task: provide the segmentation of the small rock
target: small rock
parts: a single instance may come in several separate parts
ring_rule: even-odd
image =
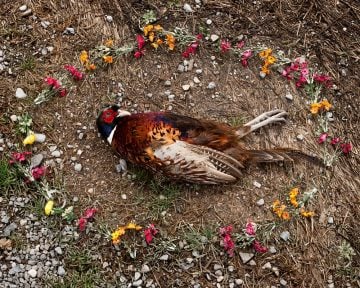
[[[41,21],[41,26],[46,29],[46,27],[47,29],[50,24],[50,22],[48,21]]]
[[[185,70],[185,66],[181,64],[179,64],[177,70],[180,72],[184,72]]]
[[[80,172],[82,169],[82,165],[79,163],[77,163],[77,165],[76,163],[74,167],[75,171]]]
[[[170,102],[174,101],[175,95],[171,94],[172,95],[168,95],[168,99]]]
[[[254,181],[253,184],[256,188],[261,188],[262,185],[258,182],[256,181]]]
[[[12,115],[11,114],[10,119],[12,122],[16,122],[17,120],[17,116],[16,115]]]
[[[199,84],[200,82],[199,78],[198,77],[194,77],[193,81],[195,82],[193,83]]]
[[[137,280],[139,281],[134,281],[132,284],[132,286],[137,287],[141,286],[143,282],[143,280],[141,279]]]
[[[166,86],[171,86],[171,81],[170,80],[166,80],[164,84]]]
[[[55,251],[58,255],[62,255],[63,253],[61,247],[57,247],[54,249]]]
[[[72,200],[74,202],[78,202],[79,200],[80,199],[76,196],[74,196]]]
[[[280,281],[280,285],[282,286],[286,286],[287,285],[287,281],[281,278]]]
[[[262,267],[262,269],[271,269],[272,267],[271,263],[269,262],[265,263]]]
[[[66,272],[65,271],[64,267],[63,266],[59,266],[57,272],[58,275],[60,276],[64,276]]]
[[[27,95],[22,88],[17,88],[16,90],[15,97],[19,99],[22,99],[27,97]]]
[[[159,260],[166,261],[169,259],[169,255],[166,254],[162,255],[159,259]]]
[[[48,54],[48,49],[45,47],[41,49],[41,54],[44,56]]]
[[[276,254],[277,252],[276,248],[274,246],[270,246],[269,248],[269,252],[272,254]]]
[[[34,269],[30,269],[28,272],[28,274],[31,276],[29,277],[35,278],[37,275],[37,271]]]
[[[139,272],[135,272],[134,277],[134,281],[138,281],[136,280],[140,279],[141,275],[141,273]]]
[[[148,273],[150,271],[150,267],[146,264],[144,264],[141,269],[141,272],[144,273]]]
[[[121,198],[124,200],[128,199],[127,198],[127,195],[125,194],[121,194]]]
[[[280,238],[285,241],[288,241],[290,236],[290,235],[289,231],[284,231],[280,234]]]
[[[261,71],[259,74],[260,78],[262,78],[262,79],[266,77],[266,73],[265,73]]]
[[[102,266],[104,270],[105,269],[109,266],[109,263],[107,262],[103,262]]]
[[[189,4],[185,3],[183,7],[184,11],[189,13],[193,12],[193,10]]]
[[[210,58],[213,62],[216,58],[213,54]],[[217,72],[216,70],[215,72]]]
[[[256,262],[254,260],[250,260],[249,265],[252,266],[256,266]]]
[[[27,10],[27,5],[23,5],[19,7],[19,11],[23,12]]]
[[[244,281],[241,279],[235,279],[235,284],[238,285],[243,285]]]
[[[21,219],[19,223],[20,223],[21,226],[23,226],[27,224],[27,220],[25,219]]]
[[[32,14],[32,10],[30,9],[28,9],[22,13],[21,16],[24,17],[30,16]]]
[[[33,156],[30,161],[30,169],[31,169],[40,165],[44,158],[45,157],[41,154],[37,154]]]
[[[190,85],[188,84],[184,84],[186,85],[182,85],[182,89],[185,91],[188,91],[190,89]]]
[[[210,37],[210,40],[213,42],[217,41],[220,37],[218,35],[214,34],[213,33]]]
[[[8,227],[7,225],[3,231],[3,235],[6,237],[10,236],[10,235],[17,227],[18,226],[14,223],[9,224]]]
[[[216,271],[217,270],[221,270],[222,268],[223,267],[219,264],[214,264],[214,270]]]
[[[254,254],[252,253],[240,252],[239,254],[241,259],[243,263],[244,264],[245,264],[251,260],[254,256]]]
[[[212,20],[211,19],[207,19],[206,22],[207,25],[211,25],[212,24]]]
[[[299,134],[295,137],[298,139],[296,140],[303,141],[305,137],[304,136],[303,134]]]
[[[216,87],[216,83],[214,82],[210,82],[207,87],[209,89],[214,89]]]
[[[61,156],[61,152],[58,150],[56,150],[51,153],[52,156],[57,158]]]
[[[75,35],[75,29],[71,27],[67,27],[64,31],[64,34],[71,35]]]
[[[288,92],[287,94],[286,92],[285,98],[289,100],[289,101],[293,101],[293,95],[292,94]]]
[[[263,198],[260,199],[256,202],[257,206],[263,206],[265,202]]]
[[[41,133],[36,133],[34,134],[35,136],[35,141],[39,143],[41,143],[45,142],[46,139],[46,135]]]
[[[274,266],[275,267],[271,267],[273,268],[271,269],[276,276],[278,277],[280,275],[279,270],[278,268]]]
[[[199,75],[200,74],[202,74],[202,69],[197,69],[196,68],[195,73]]]
[[[78,139],[81,140],[84,138],[84,133],[80,132],[78,136]]]
[[[230,272],[234,272],[235,269],[234,266],[228,266],[228,271]]]
[[[223,281],[224,277],[225,276],[218,276],[217,279],[218,284],[219,283]]]
[[[330,216],[329,218],[328,216],[328,224],[331,224],[329,225],[334,224],[334,218]]]
[[[113,17],[109,15],[106,15],[105,18],[108,23],[112,23],[113,21]]]

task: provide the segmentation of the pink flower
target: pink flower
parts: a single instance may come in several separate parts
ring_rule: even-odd
[[[42,167],[37,167],[32,169],[31,172],[32,175],[35,180],[39,180],[42,176],[44,176],[46,172],[46,167],[44,166],[40,166]]]
[[[284,69],[281,74],[283,75],[281,76],[283,76],[289,80],[291,80],[293,78],[291,74],[292,70],[291,72],[291,67],[288,67]]]
[[[234,251],[235,245],[232,239],[230,234],[227,234],[223,237],[224,249],[228,254],[231,257],[235,256],[234,255]]]
[[[197,49],[199,45],[199,39],[189,45],[187,48],[182,54],[183,57],[186,58],[190,57],[191,54],[195,54]],[[200,33],[199,35],[201,35]]]
[[[61,88],[60,90],[59,88],[59,93],[60,97],[65,97],[67,94],[67,90],[63,88]]]
[[[220,235],[223,236],[229,234],[231,234],[233,229],[234,228],[230,225],[224,227],[221,227],[219,230]]]
[[[327,133],[322,133],[318,139],[318,143],[320,144],[324,143],[327,139],[328,135]]]
[[[245,41],[241,40],[243,41],[239,41],[236,45],[236,48],[239,49],[243,48],[245,44]]]
[[[81,232],[85,230],[87,222],[88,222],[86,218],[81,217],[78,221],[78,227]]]
[[[155,236],[158,232],[159,231],[155,228],[154,224],[150,224],[144,231],[145,240],[148,245],[152,242],[153,238],[153,236]]]
[[[300,69],[300,65],[297,63],[291,63],[290,67],[289,67],[291,71],[298,71]]]
[[[301,75],[296,83],[296,87],[300,88],[307,82],[306,78],[302,75]]]
[[[242,58],[241,63],[243,67],[248,67],[248,63],[247,59],[243,59]]]
[[[343,153],[345,154],[349,154],[351,152],[352,148],[352,144],[350,142],[348,143],[343,143],[340,145]]]
[[[268,250],[268,248],[262,245],[261,244],[258,240],[254,240],[253,244],[253,248],[254,248],[256,252],[261,253],[266,253]]]
[[[309,72],[309,69],[308,68],[304,68],[302,69],[301,70],[301,76],[305,76],[304,77],[308,76]]]
[[[247,50],[243,52],[241,56],[242,59],[247,59],[251,57],[252,55],[252,51],[251,50]]]
[[[146,50],[140,50],[142,51],[138,50],[134,53],[134,57],[138,59],[142,57],[144,55],[144,51]]]
[[[341,140],[339,137],[336,137],[332,138],[332,139],[330,143],[331,145],[335,145],[339,143]]]
[[[50,87],[51,85],[51,88],[59,89],[61,86],[59,82],[54,78],[50,77],[46,77],[44,80]]]
[[[202,40],[203,36],[202,34],[197,34],[196,37],[197,40]]]
[[[12,159],[8,162],[11,164],[16,163],[14,162],[18,162],[21,163],[26,161],[26,157],[27,155],[31,155],[33,153],[26,151],[21,153],[17,152],[12,153]]]
[[[74,80],[77,80],[78,81],[83,79],[84,75],[75,67],[71,65],[65,65],[64,68],[66,70],[73,76]]]
[[[231,44],[230,42],[226,40],[222,40],[220,46],[222,54],[223,53],[224,53],[228,52],[231,48]]]
[[[86,209],[83,215],[83,219],[84,218],[88,220],[92,220],[98,210],[95,208],[89,208],[87,209]]]
[[[250,222],[249,221],[246,225],[246,229],[245,231],[247,235],[251,236],[255,236],[256,234],[256,229],[254,225],[254,223]]]
[[[328,76],[323,74],[319,75],[321,74],[315,74],[313,77],[314,81],[323,85],[324,85],[329,88],[332,87],[331,77]]]
[[[138,49],[141,51],[145,45],[146,43],[144,37],[141,35],[139,33],[136,37],[137,45],[138,45]]]

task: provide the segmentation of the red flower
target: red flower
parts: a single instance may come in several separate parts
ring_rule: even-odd
[[[87,222],[88,222],[86,218],[81,217],[78,221],[78,227],[81,232],[85,230]]]
[[[291,80],[293,78],[291,74],[292,70],[291,72],[291,66],[286,68],[282,71],[281,75],[282,73],[282,77],[283,76],[289,80]]]
[[[241,63],[243,67],[248,67],[248,63],[247,59],[243,59],[242,58]]]
[[[18,162],[21,163],[26,161],[26,157],[27,155],[31,155],[33,153],[26,151],[21,153],[16,152],[12,153],[12,159],[8,162],[11,164],[16,163],[14,162]]]
[[[50,77],[46,77],[44,80],[47,84],[53,88],[58,89],[61,87],[60,83],[54,78]]]
[[[224,227],[221,227],[219,230],[220,235],[223,236],[227,234],[231,234],[233,229],[234,228],[230,225]]]
[[[240,41],[236,44],[236,48],[239,49],[243,48],[245,44],[245,41]]]
[[[88,220],[92,220],[95,215],[95,214],[98,210],[95,208],[89,208],[87,209],[86,209],[83,215],[83,219],[84,218]]]
[[[227,234],[223,237],[224,249],[226,251],[230,257],[234,256],[234,251],[235,245],[232,239],[231,240],[231,235],[229,234]]]
[[[292,71],[298,71],[300,69],[300,65],[297,63],[291,63],[290,67],[288,68]]]
[[[247,67],[248,65],[248,59],[252,56],[252,52],[251,50],[247,50],[243,52],[241,56],[241,63],[243,67]]]
[[[350,142],[348,143],[343,143],[340,145],[343,153],[345,154],[349,154],[351,152],[352,148],[352,144]]]
[[[203,36],[202,34],[197,34],[196,37],[197,40],[202,40]]]
[[[195,54],[197,49],[199,45],[198,39],[197,41],[190,44],[187,48],[182,54],[182,55],[184,58],[188,58],[191,54]],[[200,33],[199,35],[201,35]]]
[[[296,87],[300,88],[307,82],[306,78],[302,75],[301,75],[296,83]]]
[[[73,76],[74,80],[77,80],[78,81],[83,79],[84,75],[75,67],[71,65],[65,65],[64,68],[66,70]]]
[[[136,39],[139,51],[140,50],[142,50],[146,43],[144,37],[142,35],[138,34],[136,37]]]
[[[59,93],[60,97],[65,97],[67,94],[67,90],[63,88],[61,88],[60,90],[59,88]]]
[[[154,224],[150,224],[144,231],[145,240],[148,245],[152,242],[153,238],[153,236],[155,236],[158,232],[159,231],[155,228]]]
[[[254,240],[253,244],[253,248],[254,248],[256,252],[261,253],[266,253],[268,250],[268,248],[262,245],[261,244],[258,240]]]
[[[318,143],[321,144],[325,142],[328,136],[328,134],[326,133],[322,133],[318,139]]]
[[[142,57],[144,55],[144,51],[146,50],[140,50],[142,51],[138,50],[134,53],[134,57],[138,59]]]
[[[32,175],[35,180],[39,180],[42,176],[44,176],[46,172],[46,167],[44,166],[40,166],[42,167],[37,167],[32,169],[31,172]]]
[[[246,231],[245,229],[246,234],[248,234],[250,236],[255,236],[256,232],[255,231],[254,223],[250,222],[249,221],[246,225]]]
[[[332,86],[331,77],[328,76],[323,74],[315,74],[313,77],[314,81],[323,85],[324,85],[329,88]]]
[[[330,143],[331,145],[335,145],[339,143],[341,140],[339,137],[336,137],[332,138],[332,139]]]
[[[231,44],[230,42],[226,40],[222,40],[220,46],[222,53],[225,53],[231,49]]]

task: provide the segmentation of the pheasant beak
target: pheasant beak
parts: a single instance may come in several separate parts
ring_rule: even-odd
[[[122,117],[131,115],[131,113],[127,111],[119,109],[118,112],[117,117]]]

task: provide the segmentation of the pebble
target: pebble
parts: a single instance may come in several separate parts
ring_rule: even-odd
[[[185,70],[185,66],[183,64],[179,64],[177,70],[180,72],[184,72]]]
[[[274,246],[270,246],[269,248],[269,252],[272,254],[276,254],[277,252],[276,248]]]
[[[48,49],[45,47],[41,49],[41,54],[44,56],[48,54]]]
[[[206,22],[207,25],[211,25],[212,24],[212,20],[211,19],[207,19]]]
[[[12,115],[11,114],[10,119],[12,122],[16,122],[17,120],[17,116],[16,115]]]
[[[189,13],[193,12],[193,10],[189,4],[187,3],[185,3],[183,7],[184,11]]]
[[[27,5],[23,5],[19,7],[19,11],[23,12],[27,10]]]
[[[17,88],[16,90],[15,97],[19,99],[22,99],[27,97],[27,95],[22,88]]]
[[[80,132],[78,136],[78,139],[81,140],[84,138],[84,133]]]
[[[256,181],[254,181],[253,184],[256,188],[261,188],[262,185],[258,182]]]
[[[135,272],[134,277],[134,281],[138,281],[136,280],[140,279],[141,275],[141,273],[139,272]]]
[[[14,223],[12,223],[5,227],[4,231],[3,229],[3,234],[5,237],[10,236],[10,235],[17,227],[18,226]]]
[[[235,279],[235,284],[237,285],[241,285],[245,282],[241,279]]]
[[[271,267],[273,268],[271,269],[276,276],[278,277],[280,275],[279,270],[278,268],[274,266],[275,267]]]
[[[110,15],[106,15],[105,18],[108,23],[112,23],[113,21],[113,17]]]
[[[286,92],[285,98],[291,101],[293,101],[293,95],[292,94],[288,92],[287,94]]]
[[[79,200],[80,199],[76,196],[74,196],[72,201],[74,202],[78,202]]]
[[[45,157],[41,154],[37,154],[33,156],[30,160],[30,169],[36,167],[40,165],[44,158]]]
[[[259,74],[260,78],[264,79],[266,77],[266,73],[265,73],[261,71]]]
[[[41,133],[36,133],[34,134],[35,136],[35,141],[39,143],[41,143],[45,142],[46,139],[46,135]]]
[[[269,262],[265,263],[262,267],[262,269],[271,269],[272,267],[271,263]]]
[[[196,68],[195,73],[199,75],[200,73],[201,75],[203,71],[202,70],[202,69],[197,69]]]
[[[171,81],[170,80],[166,80],[164,84],[166,86],[171,86]]]
[[[287,281],[281,278],[280,281],[280,285],[285,286],[287,285]]]
[[[228,271],[230,272],[234,272],[235,270],[234,266],[228,266]]]
[[[37,271],[34,269],[30,269],[28,272],[28,274],[31,276],[29,277],[35,278],[37,275]]]
[[[64,31],[63,33],[69,35],[75,35],[75,29],[71,27],[67,27]]]
[[[298,139],[296,140],[303,141],[305,137],[304,136],[303,134],[299,134],[295,137]]]
[[[30,9],[28,9],[22,13],[21,16],[24,17],[30,16],[32,14],[32,10]]]
[[[58,275],[60,276],[64,276],[66,272],[65,271],[64,267],[63,266],[59,266],[57,272]]]
[[[159,260],[166,261],[169,259],[169,255],[167,254],[162,255],[159,259]]]
[[[280,238],[285,241],[288,241],[290,236],[290,235],[289,231],[284,231],[280,234]]]
[[[173,94],[169,95],[168,94],[168,99],[170,102],[174,101],[175,95]]]
[[[260,199],[256,202],[257,206],[263,206],[265,203],[264,199],[262,198]]]
[[[241,252],[239,254],[241,259],[243,263],[244,264],[245,264],[251,260],[254,256],[254,254],[253,253]]]
[[[124,200],[128,199],[127,198],[127,195],[125,194],[121,194],[121,198]]]
[[[137,287],[141,286],[143,282],[143,280],[141,279],[138,280],[133,282],[132,285],[132,286]]]
[[[199,78],[198,77],[194,77],[193,81],[194,81],[195,84],[199,84],[200,82]]]
[[[219,264],[214,264],[214,270],[216,271],[217,270],[221,270],[222,268],[223,267]]]
[[[218,35],[214,34],[213,33],[210,37],[210,40],[213,42],[217,41],[220,37]]]
[[[254,260],[250,260],[249,265],[252,266],[256,266],[256,262]]]
[[[19,223],[20,223],[21,226],[23,226],[27,224],[27,220],[25,219],[21,219]]]
[[[48,21],[41,21],[41,26],[46,29],[46,27],[47,29],[50,24],[50,22]]]
[[[63,253],[61,247],[57,247],[54,249],[57,254],[62,255]]]
[[[147,273],[150,272],[150,267],[146,264],[144,264],[141,269],[142,274],[143,273]]]
[[[56,158],[61,156],[61,152],[58,150],[53,151],[51,154],[53,157],[57,157]]]
[[[188,91],[190,89],[190,85],[188,84],[184,84],[186,85],[182,85],[182,89],[185,91]]]
[[[74,167],[75,171],[80,172],[82,169],[82,165],[79,163],[77,163],[77,165],[76,163]]]
[[[207,87],[209,89],[214,89],[216,87],[216,83],[214,82],[210,82]]]
[[[334,218],[330,216],[329,218],[328,216],[328,224],[331,224],[329,225],[334,224]]]

